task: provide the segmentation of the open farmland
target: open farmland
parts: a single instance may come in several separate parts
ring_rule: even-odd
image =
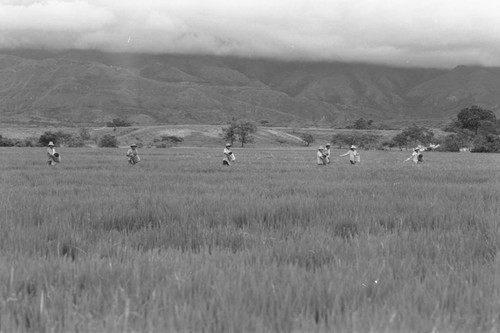
[[[361,151],[362,165],[351,167],[346,157],[335,157],[344,152],[332,150],[332,165],[316,166],[314,149],[233,149],[238,161],[229,168],[221,166],[222,149],[206,148],[139,149],[142,162],[134,167],[127,165],[123,149],[60,148],[63,163],[49,169],[45,163],[45,148],[1,148],[0,235],[0,332],[389,332],[493,332],[499,330],[500,298],[500,154],[425,153],[425,164],[401,163],[411,152]]]

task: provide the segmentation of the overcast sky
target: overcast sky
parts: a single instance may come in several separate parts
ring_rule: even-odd
[[[260,57],[300,60],[347,61],[377,63],[402,66],[450,67],[475,64],[487,66],[500,66],[500,0],[495,0],[0,0],[0,48],[20,48],[97,49],[105,51],[117,51],[157,53],[187,53]]]

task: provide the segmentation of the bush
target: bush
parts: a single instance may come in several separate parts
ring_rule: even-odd
[[[342,148],[344,146],[356,145],[360,148],[369,149],[374,149],[379,146],[383,136],[367,133],[365,133],[354,131],[350,133],[342,133],[336,134],[332,136],[332,143],[338,146],[338,148]]]
[[[385,140],[380,143],[380,144],[377,148],[377,149],[382,150],[384,150],[397,147],[396,143],[392,140]]]
[[[58,145],[58,138],[55,132],[47,131],[40,136],[38,141],[41,146],[47,146],[51,141],[56,145]]]
[[[439,149],[440,151],[459,152],[462,147],[460,137],[456,134],[452,134],[445,136],[445,137],[440,145]]]
[[[129,127],[133,124],[126,119],[116,118],[111,121],[112,122],[107,122],[106,126],[109,127]]]
[[[41,146],[47,146],[50,141],[51,141],[57,146],[62,144],[67,143],[73,140],[73,135],[59,131],[56,132],[46,131],[40,137],[38,141]]]
[[[154,139],[153,143],[156,148],[165,148],[174,146],[183,141],[183,137],[173,136],[162,136],[158,139],[159,138]]]
[[[118,141],[115,136],[108,134],[106,134],[99,140],[98,145],[100,147],[110,148],[114,148],[118,147]]]
[[[404,146],[407,150],[408,146],[413,146],[417,144],[421,144],[426,145],[434,141],[434,133],[429,129],[424,127],[420,127],[414,124],[413,125],[402,130],[402,132],[393,137],[392,140],[398,148],[402,149]]]
[[[477,136],[473,143],[473,147],[470,152],[500,152],[500,136],[491,134],[486,134],[488,135]]]
[[[85,127],[81,127],[79,131],[79,136],[82,141],[85,141],[90,139],[91,137],[89,129]]]
[[[11,147],[16,145],[16,144],[15,140],[7,138],[3,138],[0,134],[0,147]]]
[[[84,147],[85,143],[81,138],[80,136],[72,136],[71,139],[67,140],[67,142],[66,143],[68,147]]]
[[[34,147],[39,146],[39,139],[35,137],[29,137],[23,140],[23,146],[26,147]]]

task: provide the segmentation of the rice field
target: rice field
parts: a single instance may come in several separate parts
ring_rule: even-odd
[[[425,164],[401,163],[411,152],[360,151],[362,163],[352,167],[346,157],[337,157],[345,151],[332,151],[332,165],[317,166],[315,149],[233,149],[238,160],[230,167],[222,167],[222,148],[139,149],[142,162],[133,167],[127,164],[124,149],[59,148],[63,162],[53,168],[45,165],[45,148],[0,148],[0,332],[497,332],[500,328],[500,154],[425,153]]]

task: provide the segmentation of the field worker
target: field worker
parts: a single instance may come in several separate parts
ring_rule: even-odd
[[[224,150],[223,155],[224,153],[223,161],[223,165],[229,166],[232,164],[230,163],[236,160],[235,156],[230,149],[231,146],[233,146],[229,143],[227,143]]]
[[[325,151],[323,146],[321,146],[318,148],[317,157],[317,164],[320,165],[326,165],[326,156]]]
[[[60,158],[59,154],[55,151],[54,144],[51,140],[48,144],[47,153],[47,164],[50,166],[55,165],[55,164],[60,162]]]
[[[338,156],[343,157],[349,155],[350,161],[351,164],[354,165],[360,162],[360,157],[356,150],[356,146],[352,145],[351,144],[350,150],[344,154]]]
[[[326,147],[324,151],[325,155],[326,155],[325,160],[326,160],[326,164],[330,164],[330,145],[328,142],[325,147]]]
[[[423,156],[422,151],[423,151],[422,147],[418,146],[417,146],[412,153],[412,155],[405,160],[405,162],[411,160],[415,163],[422,163],[423,161]]]
[[[132,165],[134,165],[140,161],[140,157],[139,157],[136,144],[132,144],[127,152],[126,156],[128,157],[128,162]]]

